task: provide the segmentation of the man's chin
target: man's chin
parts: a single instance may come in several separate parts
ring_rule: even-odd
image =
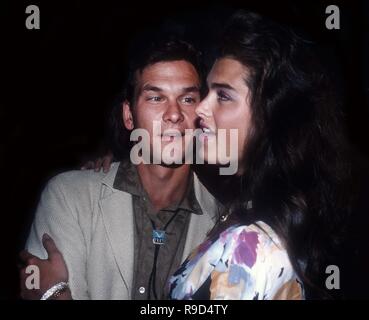
[[[177,168],[181,167],[185,165],[185,163],[179,164],[175,164],[177,163],[171,164],[161,163],[160,165],[166,168],[176,169]]]
[[[161,162],[161,165],[169,167],[179,167],[185,164],[186,164],[185,157],[184,155],[173,156],[173,154],[162,154]]]
[[[176,168],[186,164],[185,157],[184,155],[179,154],[176,156],[170,153],[163,153],[159,154],[152,154],[151,157],[151,163],[153,164],[157,164],[166,167]]]

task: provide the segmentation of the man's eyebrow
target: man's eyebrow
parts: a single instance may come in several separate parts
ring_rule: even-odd
[[[190,87],[186,87],[181,90],[185,93],[198,92],[200,91],[200,88],[197,86],[192,86]]]
[[[227,89],[231,90],[236,91],[233,87],[226,83],[211,83],[210,86],[211,89]]]
[[[148,91],[163,92],[164,90],[162,88],[148,84],[147,84],[143,86],[142,91]],[[195,92],[199,92],[200,90],[201,89],[197,86],[189,86],[191,87],[186,87],[182,89],[182,92],[186,93]]]
[[[149,84],[147,84],[143,86],[142,91],[150,91],[161,92],[164,90],[159,87],[153,86]]]

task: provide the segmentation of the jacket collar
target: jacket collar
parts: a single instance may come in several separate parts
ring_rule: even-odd
[[[108,239],[123,281],[128,291],[128,296],[131,296],[133,273],[134,249],[134,221],[132,201],[132,195],[122,191],[114,187],[115,178],[119,167],[119,163],[113,163],[110,170],[102,180],[102,185],[106,187],[101,189],[101,195],[99,203]],[[196,175],[194,174],[193,182],[196,199],[204,214],[200,215],[192,215],[186,238],[185,246],[182,261],[186,258],[191,251],[205,239],[205,232],[210,230],[216,222],[218,218],[218,209],[216,200],[202,184]]]

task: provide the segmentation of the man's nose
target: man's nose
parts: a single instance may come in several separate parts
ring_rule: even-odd
[[[185,119],[184,118],[180,105],[179,106],[178,102],[172,102],[170,103],[169,103],[167,108],[163,116],[163,118],[165,122],[169,121],[173,123],[177,123],[182,121]]]

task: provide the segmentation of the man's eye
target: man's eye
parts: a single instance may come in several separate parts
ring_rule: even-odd
[[[159,102],[163,99],[159,96],[152,96],[154,97],[149,97],[148,96],[147,101]]]
[[[183,103],[190,104],[196,103],[196,99],[192,97],[185,97],[182,99]]]
[[[227,94],[222,91],[218,91],[217,93],[217,97],[218,101],[230,101],[231,99]]]

